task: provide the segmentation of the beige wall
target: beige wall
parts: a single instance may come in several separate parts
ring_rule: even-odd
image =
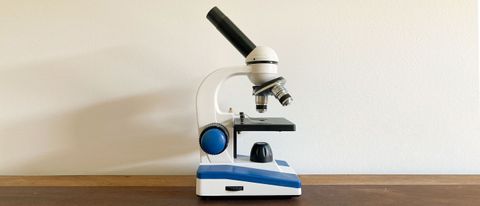
[[[240,151],[245,154],[253,141],[266,140],[270,142],[277,158],[286,159],[301,173],[480,173],[479,92],[476,4],[474,0],[426,0],[386,1],[382,0],[298,1],[64,1],[44,0],[40,1],[1,1],[0,6],[0,175],[61,174],[193,174],[198,160],[194,103],[196,89],[205,75],[219,67],[242,64],[243,58],[214,28],[205,18],[206,12],[216,4],[258,45],[267,45],[276,49],[280,58],[280,71],[287,79],[287,85],[295,100],[294,105],[283,109],[273,100],[267,116],[284,116],[297,123],[297,133],[248,134],[240,140]],[[221,105],[256,116],[248,80],[237,78],[229,82],[221,92]]]

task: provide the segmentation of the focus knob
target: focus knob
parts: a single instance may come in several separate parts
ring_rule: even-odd
[[[207,125],[200,135],[200,137],[199,141],[201,149],[208,154],[215,155],[222,153],[227,147],[228,145],[228,130],[221,124],[217,123],[214,123]]]
[[[272,151],[268,143],[264,142],[256,142],[253,146],[251,150],[250,157],[250,161],[255,162],[263,163],[272,162],[273,160],[273,156]]]

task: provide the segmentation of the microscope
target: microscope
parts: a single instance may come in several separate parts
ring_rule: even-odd
[[[198,90],[196,98],[196,106],[198,126],[200,151],[200,162],[196,175],[196,194],[201,197],[224,196],[301,196],[301,181],[295,172],[286,161],[274,159],[270,145],[265,142],[256,142],[251,149],[250,156],[237,154],[237,138],[244,132],[268,132],[295,131],[295,124],[284,118],[258,118],[250,117],[242,112],[236,114],[231,111],[222,111],[219,107],[217,99],[219,90],[224,81],[234,76],[247,76],[253,86],[253,95],[255,96],[256,112],[263,113],[267,111],[267,105],[269,96],[275,97],[281,105],[286,106],[292,103],[293,99],[285,87],[286,80],[277,74],[278,68],[278,58],[276,52],[269,47],[257,46],[235,26],[236,25],[215,6],[207,13],[207,18],[229,41],[245,58],[246,65],[219,69],[209,74],[202,82]]]

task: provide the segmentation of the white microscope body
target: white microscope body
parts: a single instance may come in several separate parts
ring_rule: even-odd
[[[246,119],[235,114],[231,111],[221,111],[218,105],[218,93],[224,81],[234,76],[247,76],[254,86],[254,94],[256,95],[257,111],[262,112],[266,111],[267,96],[272,95],[279,99],[281,104],[285,106],[291,103],[292,99],[284,87],[285,80],[277,74],[278,57],[274,50],[268,47],[255,46],[241,32],[218,8],[214,7],[207,16],[215,25],[246,58],[246,65],[216,70],[207,76],[202,82],[197,93],[196,105],[200,148],[200,164],[197,172],[196,193],[199,196],[301,196],[301,182],[293,169],[285,161],[268,159],[272,157],[271,151],[267,143],[268,148],[260,149],[260,156],[264,155],[271,156],[258,160],[252,161],[252,156],[237,155],[236,146],[236,138],[240,131],[295,131],[295,125],[287,120],[285,126],[280,123],[268,123],[269,119],[263,119],[258,121],[266,121],[266,123],[258,122],[253,118]],[[289,129],[283,130],[284,126]]]

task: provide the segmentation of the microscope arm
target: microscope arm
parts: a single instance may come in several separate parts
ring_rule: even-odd
[[[224,121],[230,120],[233,116],[233,113],[225,112],[220,110],[218,103],[218,93],[224,81],[234,76],[238,76],[243,75],[247,76],[251,71],[251,66],[245,66],[231,67],[219,69],[209,74],[202,82],[198,90],[196,99],[197,123],[200,130],[206,125],[214,122],[223,124],[227,122]]]

